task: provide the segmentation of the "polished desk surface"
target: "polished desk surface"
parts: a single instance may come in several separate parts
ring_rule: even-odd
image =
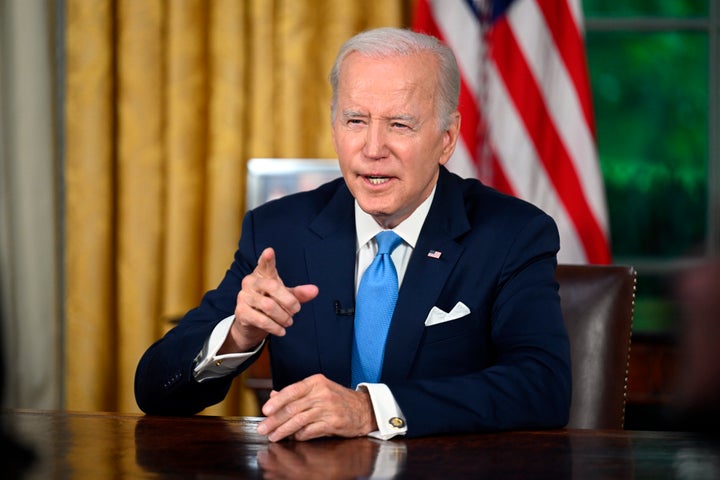
[[[454,435],[380,442],[367,438],[345,439],[323,439],[307,442],[286,441],[272,444],[254,431],[259,418],[198,416],[185,418],[167,418],[125,414],[16,411],[0,412],[3,429],[34,452],[35,459],[20,478],[34,479],[177,478],[281,478],[330,480],[344,478],[454,478],[642,479],[720,479],[720,450],[717,443],[692,433],[570,430]]]

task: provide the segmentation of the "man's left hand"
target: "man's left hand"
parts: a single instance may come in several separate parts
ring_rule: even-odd
[[[258,433],[266,435],[273,443],[288,437],[298,440],[305,440],[328,436],[354,437],[366,435],[371,432],[377,430],[377,426],[369,394],[364,391],[355,391],[331,381],[321,374],[316,374],[279,391],[273,391],[261,411],[267,417],[258,425]]]

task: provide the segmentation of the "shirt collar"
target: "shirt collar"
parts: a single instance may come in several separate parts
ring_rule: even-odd
[[[429,211],[436,190],[435,186],[428,198],[421,203],[410,216],[392,230],[402,238],[405,243],[414,248],[425,220]],[[355,219],[357,243],[356,247],[356,251],[370,240],[383,229],[372,217],[361,209],[356,199],[355,201]]]

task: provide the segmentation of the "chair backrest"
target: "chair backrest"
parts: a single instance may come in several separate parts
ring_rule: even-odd
[[[637,272],[633,267],[616,265],[559,265],[556,270],[556,278],[560,287],[561,306],[570,341],[572,372],[572,396],[570,416],[567,428],[622,429],[624,422],[629,360]]]

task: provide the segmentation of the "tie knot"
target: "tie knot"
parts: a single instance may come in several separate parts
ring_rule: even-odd
[[[379,233],[375,236],[376,241],[378,245],[378,255],[383,254],[389,254],[402,242],[402,238],[400,237],[392,231],[387,230]]]

